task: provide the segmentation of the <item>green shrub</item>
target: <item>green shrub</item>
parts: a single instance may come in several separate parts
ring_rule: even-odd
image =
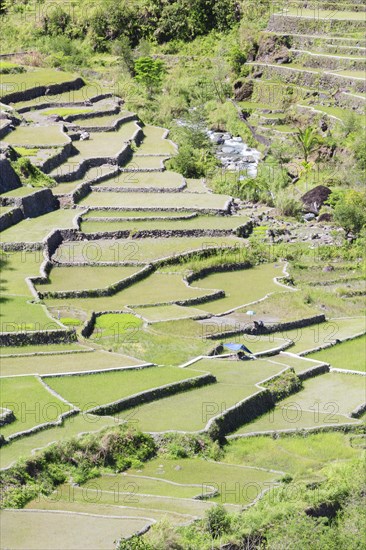
[[[230,528],[230,517],[223,505],[220,504],[213,507],[206,511],[205,518],[205,523],[207,532],[208,531],[212,538],[217,538],[228,532]]]

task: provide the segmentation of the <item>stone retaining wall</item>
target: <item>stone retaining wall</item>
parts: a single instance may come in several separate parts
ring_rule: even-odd
[[[365,24],[363,19],[357,20],[342,20],[321,18],[315,15],[319,12],[315,11],[314,17],[299,17],[279,14],[275,14],[271,16],[267,29],[267,31],[285,34],[326,35],[332,35],[340,33],[345,34],[352,32],[359,32],[363,30]],[[299,15],[301,14],[301,10],[299,10]]]
[[[38,164],[38,168],[44,172],[44,173],[48,174],[61,165],[67,161],[71,156],[75,150],[73,143],[71,141],[61,148],[61,150],[54,155],[50,157],[43,162]]]
[[[80,130],[93,133],[96,132],[106,132],[117,131],[122,125],[135,120],[138,121],[138,115],[132,114],[120,118],[114,123],[110,125],[106,126],[87,126],[79,125]]]
[[[254,329],[253,325],[237,330],[227,331],[211,335],[204,336],[208,339],[215,340],[242,334],[261,335],[270,334],[294,329],[303,328],[324,322],[327,320],[324,314],[320,314],[312,317],[297,320],[285,323],[275,323],[267,325],[262,330]]]
[[[6,409],[5,411],[0,414],[0,427],[11,423],[15,421],[17,419],[16,418],[13,411],[9,409]]]
[[[136,273],[103,289],[78,290],[38,292],[38,296],[42,300],[46,298],[55,298],[59,299],[76,298],[87,298],[96,297],[111,296],[145,278],[151,274],[154,269],[150,264]],[[45,284],[49,281],[46,279],[42,279],[42,283],[38,279],[38,284]]]
[[[103,416],[116,414],[127,409],[134,407],[180,393],[199,388],[217,382],[215,376],[209,374],[205,374],[198,377],[185,380],[165,385],[133,395],[110,404],[104,405],[88,410],[88,414],[94,414]]]
[[[7,333],[6,332],[0,333],[0,346],[9,347],[16,347],[32,345],[55,344],[71,343],[77,341],[76,333],[74,329],[59,329],[54,330],[36,331]]]
[[[261,390],[255,394],[250,396],[232,407],[226,410],[221,414],[211,419],[206,426],[205,430],[213,440],[224,441],[226,434],[234,431],[244,424],[250,422],[269,411],[276,405],[270,390],[265,390]]]
[[[30,429],[8,436],[4,443],[9,443],[18,439],[29,436],[54,427],[58,427],[63,425],[65,419],[76,415],[80,413],[80,409],[73,409],[66,412],[61,415],[57,421],[45,423],[34,427]]]
[[[7,212],[0,216],[0,231],[3,231],[8,228],[18,223],[22,220],[24,219],[23,213],[21,209],[16,207],[13,208],[13,209]]]
[[[3,89],[4,94],[0,99],[5,104],[29,101],[38,97],[46,95],[55,95],[64,93],[71,90],[77,90],[83,87],[85,84],[81,77],[74,80],[57,84],[42,85],[21,91],[21,85],[7,84]]]
[[[85,107],[85,102],[86,101],[91,101],[89,102],[95,103],[105,99],[113,97],[109,92],[105,94],[100,94],[89,99],[87,97],[84,101],[80,101],[74,102],[73,101],[67,102],[58,102],[56,98],[60,94],[57,94],[55,100],[44,103],[38,103],[30,106],[26,106],[18,108],[17,111],[19,114],[29,112],[33,110],[39,110],[55,108],[62,108],[66,106],[81,107]],[[52,98],[52,95],[48,96],[48,97]]]

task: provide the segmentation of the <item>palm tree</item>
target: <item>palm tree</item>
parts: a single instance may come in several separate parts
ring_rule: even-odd
[[[316,133],[315,129],[311,127],[308,127],[304,130],[299,128],[297,133],[294,137],[295,141],[300,147],[302,149],[305,163],[308,163],[308,159],[309,155],[313,152],[320,146],[321,142],[321,137]]]

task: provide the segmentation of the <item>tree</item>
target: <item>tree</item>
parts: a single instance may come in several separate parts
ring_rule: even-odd
[[[358,235],[366,224],[366,193],[350,190],[345,193],[337,202],[334,209],[334,220],[345,230],[347,235],[351,233]]]
[[[154,89],[158,87],[162,80],[163,75],[165,72],[165,67],[164,63],[160,60],[149,57],[141,57],[136,60],[134,68],[135,72],[135,79],[146,87],[149,96],[151,96]]]
[[[322,140],[320,136],[316,133],[315,129],[311,127],[307,127],[305,130],[299,129],[297,133],[294,137],[295,141],[300,147],[303,153],[304,159],[307,164],[308,160],[311,153],[317,150],[320,145]]]

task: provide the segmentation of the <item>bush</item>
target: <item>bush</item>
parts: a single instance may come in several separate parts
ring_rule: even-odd
[[[339,195],[339,199],[336,203],[334,210],[334,221],[340,225],[345,231],[348,236],[351,232],[357,236],[366,225],[366,196],[365,192],[359,192],[351,190]]]
[[[302,206],[300,202],[296,199],[288,194],[288,192],[283,190],[278,193],[275,199],[274,204],[279,213],[284,216],[296,217],[297,218],[300,214],[302,210]]]
[[[213,507],[206,511],[205,518],[206,529],[210,534],[213,539],[217,538],[228,532],[230,528],[230,517],[227,512],[223,505],[220,504]]]

